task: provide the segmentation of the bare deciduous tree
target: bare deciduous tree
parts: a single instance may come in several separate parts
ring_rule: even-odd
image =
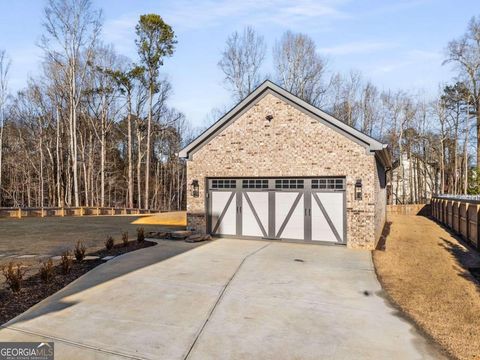
[[[350,71],[348,75],[344,76],[340,74],[336,74],[332,77],[331,84],[331,93],[333,94],[330,105],[331,110],[334,116],[335,116],[350,126],[357,127],[361,121],[360,116],[360,112],[362,108],[361,102],[362,78],[360,71]]]
[[[466,32],[461,38],[451,41],[447,47],[447,58],[444,63],[454,63],[459,71],[461,80],[467,85],[471,93],[476,116],[477,140],[477,169],[480,169],[480,18],[473,17],[470,21]]]
[[[8,76],[10,65],[10,61],[7,56],[5,50],[0,50],[0,207],[2,202],[2,191],[3,157],[3,139],[5,123],[6,115],[6,106],[8,91]]]
[[[186,128],[184,115],[167,105],[172,86],[164,76],[155,71],[152,87],[142,67],[133,65],[130,60],[119,57],[112,47],[102,45],[98,37],[100,26],[99,19],[100,13],[91,9],[89,0],[50,0],[45,11],[45,35],[41,43],[46,55],[41,67],[44,72],[29,80],[27,86],[12,97],[0,130],[6,146],[2,146],[2,194],[0,206],[69,206],[78,204],[82,206],[118,206],[139,207],[145,204],[160,208],[179,210],[185,206],[185,163],[175,155],[185,145],[184,134]],[[145,194],[142,187],[149,170],[145,161],[148,153],[152,165],[150,189]],[[4,89],[6,94],[6,68],[2,68]],[[154,95],[149,100],[150,90]]]
[[[232,92],[234,100],[238,102],[244,98],[258,86],[262,80],[262,76],[260,70],[264,60],[266,51],[266,47],[263,36],[258,35],[252,27],[246,27],[241,34],[235,32],[229,36],[226,42],[226,48],[223,52],[222,57],[218,64],[225,75],[225,82],[227,86]]]
[[[137,43],[141,67],[121,57],[111,47],[100,45],[100,12],[93,10],[89,0],[48,0],[45,12],[45,34],[41,43],[46,55],[41,74],[28,80],[26,87],[13,96],[8,95],[7,80],[9,62],[4,52],[0,52],[0,206],[62,206],[66,205],[152,207],[165,210],[185,209],[186,189],[186,163],[177,157],[179,150],[195,136],[181,111],[168,106],[172,87],[160,70],[164,57],[172,55],[176,41],[172,29],[153,13],[142,18],[137,28]],[[322,107],[349,125],[390,145],[398,176],[390,184],[396,203],[427,202],[430,192],[480,193],[476,178],[479,171],[469,162],[475,152],[468,149],[474,138],[469,130],[473,116],[477,117],[477,152],[479,141],[479,116],[480,22],[473,18],[464,37],[449,44],[447,61],[457,64],[457,76],[451,85],[442,85],[442,92],[432,100],[417,92],[381,91],[358,71],[334,74],[326,84],[325,77],[325,60],[316,52],[315,43],[306,35],[287,32],[274,48],[275,75],[280,85],[313,105]],[[237,101],[244,97],[261,81],[260,71],[265,54],[264,39],[248,27],[243,33],[235,33],[227,40],[227,47],[219,64]],[[211,113],[210,120],[217,120],[226,112],[226,108]]]
[[[88,97],[86,99],[89,105],[89,109],[93,112],[93,116],[87,118],[91,121],[92,127],[100,143],[100,157],[101,161],[100,170],[100,176],[101,180],[100,187],[100,206],[105,207],[105,182],[106,162],[107,140],[107,135],[111,130],[115,116],[114,112],[119,110],[112,105],[118,96],[114,80],[104,69],[111,69],[117,67],[117,56],[112,47],[98,47],[93,52],[90,69],[90,76],[88,80],[89,84],[87,90]],[[96,122],[97,118],[101,121]]]
[[[275,44],[273,51],[273,56],[275,71],[275,76],[280,85],[293,94],[313,105],[318,106],[322,106],[322,98],[326,91],[326,87],[324,83],[324,76],[326,68],[326,60],[317,53],[315,42],[308,36],[302,33],[297,34],[287,31],[282,37],[280,41]]]
[[[78,207],[80,203],[78,172],[78,143],[77,139],[78,109],[82,94],[86,72],[86,68],[91,56],[101,29],[101,11],[92,10],[91,0],[49,0],[45,10],[45,20],[43,24],[45,31],[41,41],[41,45],[45,51],[47,58],[60,66],[68,91],[68,106],[71,166],[72,167],[73,179],[74,205]]]

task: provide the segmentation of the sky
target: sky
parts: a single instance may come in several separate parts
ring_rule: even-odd
[[[118,52],[138,62],[135,45],[135,26],[141,13],[159,13],[173,28],[177,36],[178,44],[173,57],[166,59],[162,71],[172,83],[174,92],[169,103],[186,114],[188,120],[195,126],[202,126],[214,107],[222,109],[233,105],[230,95],[223,82],[223,74],[217,65],[227,38],[234,31],[240,31],[247,25],[253,26],[265,39],[267,46],[267,57],[263,71],[272,74],[272,47],[286,30],[308,34],[315,42],[319,53],[327,58],[329,73],[356,70],[361,71],[365,79],[371,80],[381,89],[421,91],[428,95],[436,95],[440,83],[451,81],[454,76],[451,66],[442,65],[447,42],[463,34],[471,17],[480,14],[480,3],[476,0],[355,0],[224,0],[220,1],[208,0],[92,0],[94,7],[103,9],[103,42],[113,44]],[[24,88],[28,78],[39,74],[42,51],[37,45],[43,31],[42,24],[44,0],[0,0],[0,49],[5,49],[12,62],[9,82],[12,92]]]

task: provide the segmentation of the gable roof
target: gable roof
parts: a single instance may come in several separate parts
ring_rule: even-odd
[[[188,158],[205,144],[253,106],[257,102],[262,98],[268,94],[272,94],[329,127],[363,146],[371,152],[377,152],[384,166],[390,168],[391,162],[389,154],[386,150],[388,145],[384,144],[337,119],[331,115],[309,104],[303,100],[270,81],[266,80],[245,98],[189,144],[179,152],[179,156],[183,158]]]

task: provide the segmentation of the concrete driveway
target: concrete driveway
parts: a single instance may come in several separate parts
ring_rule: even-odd
[[[275,359],[437,359],[443,356],[386,302],[372,266],[371,253],[338,247],[239,240],[218,240],[165,260],[161,245],[128,254],[104,264],[10,322],[0,332],[0,341],[55,341],[55,359]]]

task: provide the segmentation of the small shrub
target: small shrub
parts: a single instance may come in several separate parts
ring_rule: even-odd
[[[129,240],[128,236],[128,232],[123,232],[122,235],[122,242],[124,247],[127,247],[128,245]]]
[[[15,264],[11,262],[7,265],[2,267],[2,271],[6,282],[9,288],[14,292],[18,292],[21,288],[22,281],[24,276],[26,272],[26,269],[22,269],[22,265],[19,263]]]
[[[106,240],[105,243],[105,247],[107,251],[110,251],[114,246],[114,241],[113,237],[109,236]]]
[[[81,261],[84,259],[86,251],[86,248],[81,241],[78,241],[76,244],[74,251],[74,255],[77,261]]]
[[[143,227],[139,227],[138,229],[137,227],[137,241],[139,242],[143,242],[145,239],[144,229]]]
[[[47,261],[42,262],[39,273],[41,278],[43,282],[47,283],[51,282],[54,277],[54,267],[52,259],[48,259]]]
[[[61,260],[60,264],[61,266],[62,272],[65,276],[67,274],[71,271],[73,263],[73,262],[71,258],[71,254],[70,251],[64,251],[61,256]]]

